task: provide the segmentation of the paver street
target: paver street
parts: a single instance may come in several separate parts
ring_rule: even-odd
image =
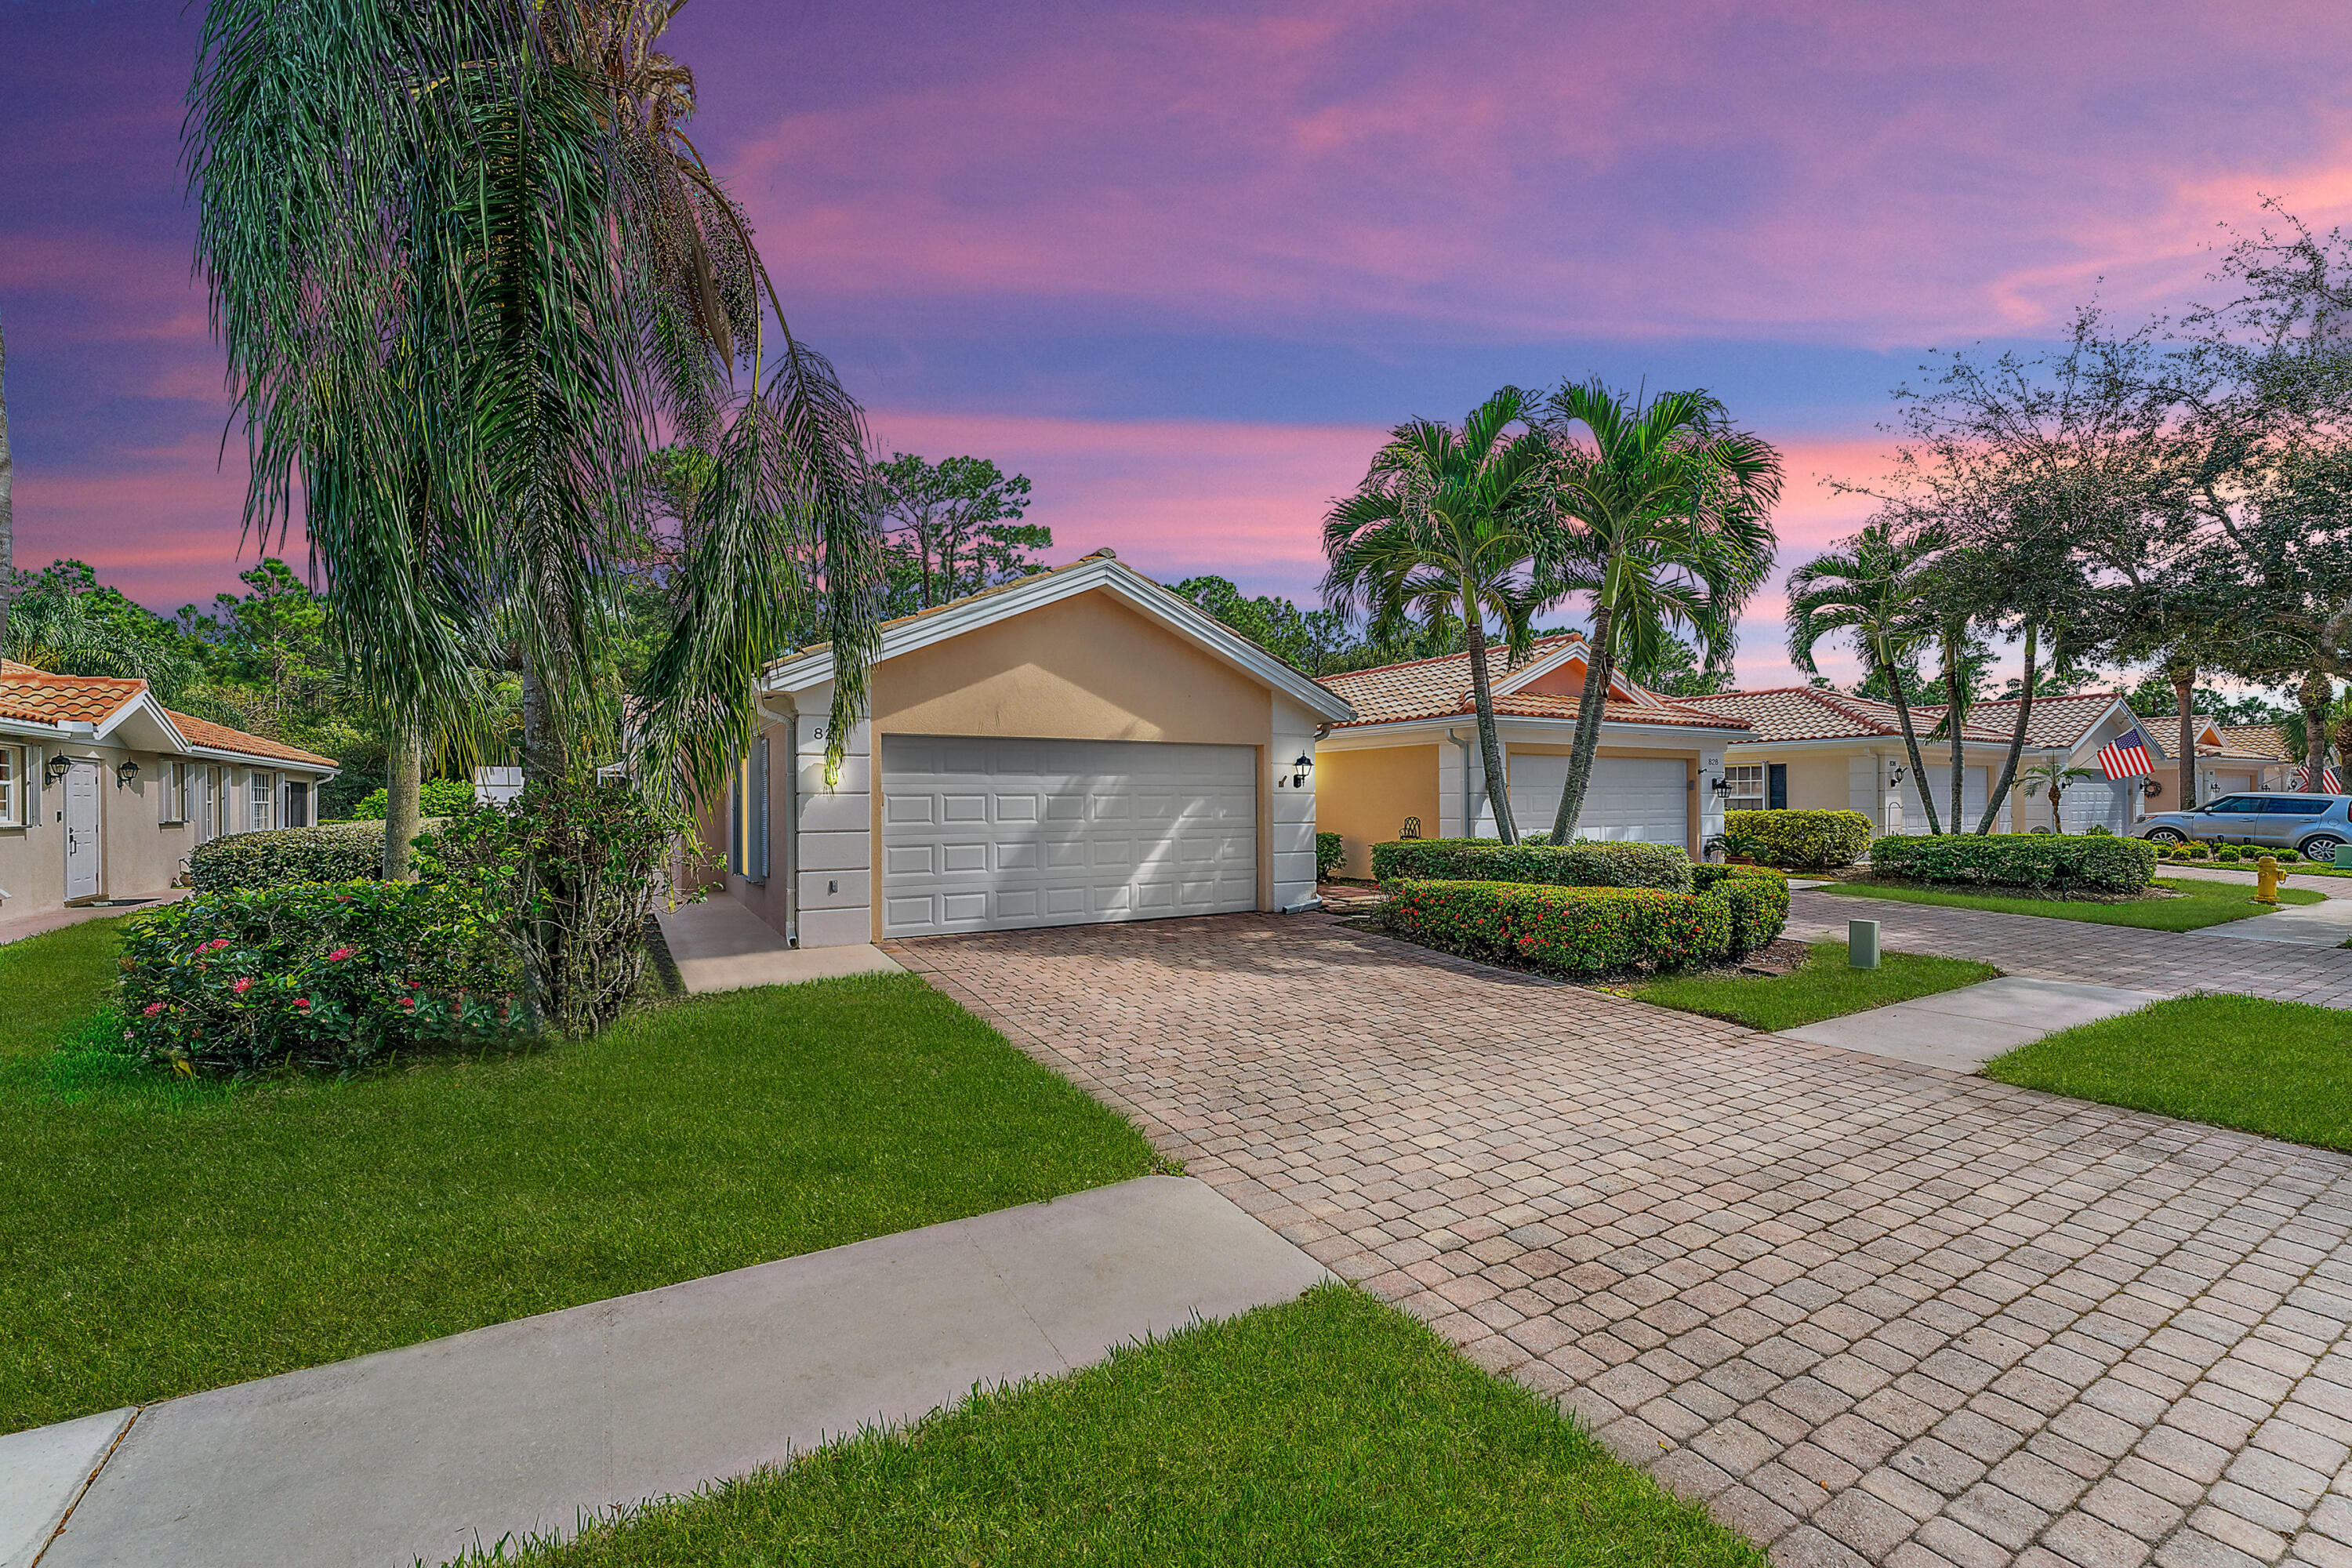
[[[893,943],[893,952],[1078,1081],[1136,1115],[1168,1152],[1332,1268],[1417,1313],[1481,1363],[1559,1398],[1612,1445],[1794,1563],[2114,1564],[2352,1563],[2352,1159],[1793,1041],[1436,955],[1310,917],[1237,916]],[[1873,902],[1896,948],[1914,921],[1955,931],[2015,972],[2165,990],[2130,968],[2147,943],[2185,944],[2202,973],[2269,962],[2267,946],[2096,927],[2008,931],[2058,923]],[[2229,988],[2307,984],[2352,954],[2299,948]],[[1817,923],[1863,902],[1800,895]]]

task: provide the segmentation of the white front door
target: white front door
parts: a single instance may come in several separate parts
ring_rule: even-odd
[[[1234,745],[885,735],[880,758],[883,820],[879,886],[885,934],[899,936],[1243,911],[1256,909],[1256,748]]]
[[[1576,832],[1579,838],[1654,842],[1689,849],[1688,770],[1684,759],[1596,757]],[[1570,759],[1564,755],[1513,753],[1507,757],[1512,813],[1521,833],[1549,831],[1557,816]]]
[[[100,866],[99,766],[95,762],[74,761],[65,782],[64,822],[65,827],[65,895],[67,901],[96,897],[100,889]]]

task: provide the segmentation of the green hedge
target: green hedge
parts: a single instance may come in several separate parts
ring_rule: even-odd
[[[1494,839],[1424,839],[1392,841],[1372,847],[1373,876],[1382,882],[1402,879],[1528,883],[1561,886],[1636,888],[1685,892],[1691,887],[1692,865],[1685,852],[1670,846],[1627,842],[1580,841],[1562,847],[1524,844],[1507,847]]]
[[[1850,810],[1771,810],[1768,811],[1727,811],[1725,818],[1726,832],[1744,835],[1760,845],[1756,857],[1772,867],[1802,869],[1828,869],[1852,866],[1871,846],[1872,823],[1866,815]]]
[[[1871,853],[1874,874],[1893,879],[1960,886],[1983,886],[2126,894],[2138,892],[2153,878],[2157,858],[2153,846],[2142,839],[2116,837],[2008,834],[2000,835],[1888,836],[1874,842]]]
[[[1786,874],[1769,868],[1704,865],[1693,867],[1694,886],[1699,896],[1720,899],[1728,905],[1732,924],[1731,942],[1725,957],[1740,958],[1767,945],[1782,934],[1790,910],[1790,892]]]
[[[190,886],[200,892],[211,892],[381,879],[385,826],[381,820],[244,833],[218,838],[198,847],[191,858]]]
[[[444,817],[470,808],[477,803],[474,785],[463,780],[434,779],[422,782],[420,793],[421,814],[427,817]],[[388,791],[380,787],[353,804],[350,816],[353,821],[383,821],[388,812]]]
[[[494,927],[456,890],[437,885],[354,881],[205,894],[132,917],[123,923],[120,997],[127,1047],[144,1058],[191,1072],[240,1074],[289,1066],[338,1072],[367,1067],[395,1051],[428,1043],[492,1038],[516,1028],[513,962]]]
[[[1318,879],[1328,879],[1345,860],[1345,852],[1342,836],[1338,833],[1318,831],[1316,836],[1317,875]]]
[[[1655,889],[1555,886],[1523,882],[1407,880],[1399,883],[1382,914],[1391,928],[1433,947],[1479,959],[1502,959],[1564,975],[1587,976],[1637,967],[1664,969],[1684,967],[1728,950],[1732,937],[1732,912],[1724,900]]]

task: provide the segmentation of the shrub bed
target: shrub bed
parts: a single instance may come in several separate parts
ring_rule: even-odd
[[[1392,841],[1372,847],[1373,876],[1383,883],[1402,879],[1523,883],[1580,887],[1647,889],[1686,892],[1691,887],[1692,865],[1685,852],[1670,846],[1625,842],[1580,841],[1565,846],[1523,844],[1507,847],[1493,839],[1426,839]]]
[[[1341,865],[1345,858],[1344,842],[1341,834],[1318,831],[1316,837],[1317,873],[1318,880],[1328,879]]]
[[[433,779],[424,781],[420,789],[421,816],[427,817],[447,816],[471,808],[477,803],[473,784],[462,780]],[[388,791],[381,786],[353,804],[350,814],[352,821],[383,821],[388,812]]]
[[[1726,812],[1726,833],[1741,835],[1758,844],[1757,858],[1776,868],[1827,870],[1852,866],[1871,845],[1872,824],[1867,815],[1849,810],[1770,810]]]
[[[1938,885],[2001,887],[2136,895],[2153,877],[2157,860],[2154,847],[2142,839],[2111,837],[2009,834],[1998,835],[1889,836],[1876,840],[1870,850],[1875,876]]]
[[[444,886],[353,881],[205,894],[130,918],[122,925],[121,997],[127,1045],[143,1059],[206,1074],[244,1074],[283,1065],[338,1072],[365,1068],[395,1051],[422,1045],[496,1037],[515,1029],[513,964],[496,931],[466,900]]]
[[[1719,956],[1737,959],[1765,947],[1782,934],[1790,910],[1790,892],[1785,874],[1768,868],[1704,865],[1692,867],[1694,886],[1699,896],[1721,900],[1729,908],[1731,936],[1727,951]]]
[[[383,821],[379,820],[243,833],[213,840],[198,847],[191,857],[190,886],[201,893],[380,879],[386,830]],[[440,825],[429,820],[423,826],[429,830]]]
[[[1399,883],[1383,912],[1383,921],[1401,933],[1433,947],[1478,959],[1499,960],[1563,975],[1588,976],[1633,968],[1680,968],[1727,951],[1732,938],[1732,910],[1724,900],[1656,889],[1556,886],[1524,882],[1407,880]]]

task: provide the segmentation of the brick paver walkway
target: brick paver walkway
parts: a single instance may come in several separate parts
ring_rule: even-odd
[[[2210,936],[2199,931],[2169,932],[1806,890],[1792,893],[1790,937],[1843,936],[1851,919],[1879,920],[1884,949],[1980,959],[2016,975],[2088,982],[2168,994],[2202,989],[2352,1008],[2352,950]]]
[[[2352,1159],[1774,1038],[1582,990],[1465,964],[1309,917],[1241,916],[893,943],[893,952],[1053,1066],[1136,1116],[1166,1151],[1325,1262],[1431,1322],[1476,1362],[1563,1400],[1612,1446],[1794,1563],[2117,1565],[2352,1564]]]

